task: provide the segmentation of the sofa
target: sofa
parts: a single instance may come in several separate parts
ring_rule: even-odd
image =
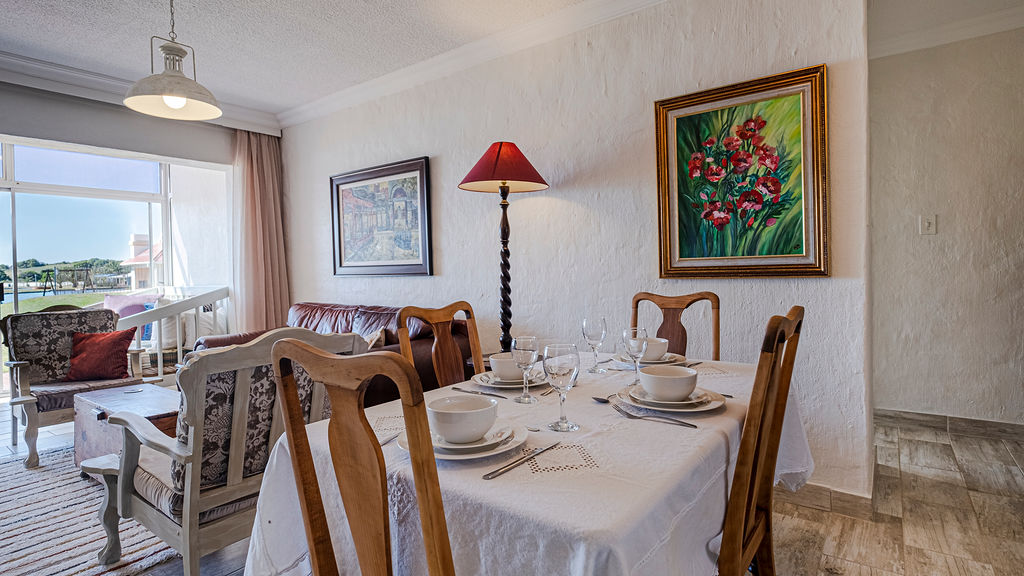
[[[376,342],[370,351],[391,351],[401,354],[398,336],[398,319],[399,307],[302,302],[290,306],[286,326],[307,328],[322,334],[355,332],[369,341],[376,338]],[[433,368],[432,351],[434,339],[431,326],[416,319],[411,319],[408,326],[415,367],[424,391],[438,388],[438,382]],[[398,399],[397,387],[388,379],[379,376],[371,380],[364,400],[366,407]],[[245,343],[252,340],[265,331],[259,331],[227,335],[203,336],[196,341],[194,349],[200,350]],[[452,324],[452,333],[464,360],[471,357],[468,332],[464,321],[458,320]],[[473,374],[473,368],[467,364],[465,371],[467,381]]]

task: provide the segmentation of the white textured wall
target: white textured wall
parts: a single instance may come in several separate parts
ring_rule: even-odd
[[[1024,184],[1018,173],[1024,154],[1024,72],[1019,59],[1024,50],[1024,29],[1017,30],[870,61],[871,188],[874,403],[878,407],[1020,423],[1024,423],[1024,254]],[[918,214],[938,214],[937,236],[918,235]]]
[[[818,466],[814,481],[853,493],[869,494],[870,476],[865,352],[867,99],[864,6],[860,2],[805,0],[762,2],[750,0],[723,9],[688,1],[672,1],[411,90],[284,130],[288,254],[294,300],[438,306],[460,298],[470,301],[480,317],[485,349],[498,348],[498,197],[456,189],[459,181],[493,140],[514,140],[552,186],[547,192],[513,196],[509,213],[512,228],[513,332],[579,341],[579,321],[588,310],[604,313],[615,330],[628,324],[630,297],[640,289],[671,294],[713,289],[722,297],[722,346],[724,359],[755,362],[766,320],[798,303],[808,308],[795,382]],[[825,62],[829,67],[833,277],[825,279],[709,280],[659,280],[654,105],[655,100]],[[338,278],[332,275],[329,175],[421,155],[430,155],[435,277]],[[709,347],[696,339],[706,327],[706,314],[699,314],[693,331],[692,355],[707,355]]]

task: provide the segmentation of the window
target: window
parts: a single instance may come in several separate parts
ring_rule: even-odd
[[[154,194],[160,194],[160,166],[158,162],[27,146],[15,145],[13,149],[14,155],[14,177],[18,182],[125,191],[144,192]]]

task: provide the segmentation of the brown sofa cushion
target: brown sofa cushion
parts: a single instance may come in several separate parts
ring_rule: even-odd
[[[315,303],[303,302],[292,305],[289,310],[287,322],[288,326],[306,328],[322,334],[353,332],[354,322],[359,306],[324,303]]]

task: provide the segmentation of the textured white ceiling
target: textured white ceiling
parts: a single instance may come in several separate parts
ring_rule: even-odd
[[[199,80],[222,101],[275,114],[359,84],[502,31],[532,22],[585,0],[345,0],[175,0],[177,40],[195,47]],[[164,0],[0,0],[0,51],[133,81],[150,73],[148,40],[151,35],[168,36],[170,8]]]
[[[886,42],[905,35],[945,26],[1024,5],[1024,0],[868,0],[867,16],[869,41],[873,43]]]

